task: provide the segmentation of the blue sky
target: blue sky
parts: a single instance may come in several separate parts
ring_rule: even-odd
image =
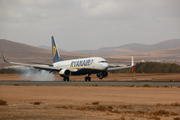
[[[54,36],[58,47],[68,51],[79,50],[93,50],[98,49],[104,47],[114,47],[123,45],[131,43],[154,44],[163,41],[171,39],[180,39],[180,0],[0,0],[0,39],[7,39],[13,41],[27,44],[35,46],[45,45],[47,46],[51,46],[51,36]]]

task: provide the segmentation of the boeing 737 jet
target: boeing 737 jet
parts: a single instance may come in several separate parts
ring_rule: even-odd
[[[36,69],[49,71],[49,73],[54,72],[54,71],[58,72],[61,77],[63,77],[64,82],[65,81],[69,81],[69,77],[72,75],[88,75],[85,77],[85,81],[91,81],[91,79],[90,75],[92,74],[96,74],[99,79],[100,79],[104,78],[108,76],[108,71],[120,69],[131,68],[134,66],[134,61],[132,56],[131,66],[121,67],[109,68],[109,65],[105,59],[100,57],[93,57],[77,59],[69,60],[64,60],[60,57],[59,52],[57,47],[53,35],[52,37],[52,50],[53,64],[47,64],[43,65],[40,63],[39,65],[35,64],[27,64],[23,63],[11,62],[7,61],[2,53],[3,58],[5,62],[18,65],[22,65],[35,68]]]

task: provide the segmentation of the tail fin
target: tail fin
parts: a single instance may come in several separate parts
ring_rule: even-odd
[[[58,47],[57,49],[56,45],[53,35],[52,38],[52,51],[53,63],[61,61],[64,61],[60,56],[58,51]]]

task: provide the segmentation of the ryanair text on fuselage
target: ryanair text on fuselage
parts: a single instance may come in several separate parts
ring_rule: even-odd
[[[76,67],[89,66],[93,63],[94,60],[92,59],[87,59],[89,60],[84,60],[76,61],[72,61],[70,67]]]

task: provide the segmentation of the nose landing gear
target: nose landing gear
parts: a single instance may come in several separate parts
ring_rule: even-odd
[[[69,81],[69,77],[63,77],[63,81]]]
[[[91,76],[90,78],[88,73],[88,76],[85,77],[85,81],[91,81]]]

